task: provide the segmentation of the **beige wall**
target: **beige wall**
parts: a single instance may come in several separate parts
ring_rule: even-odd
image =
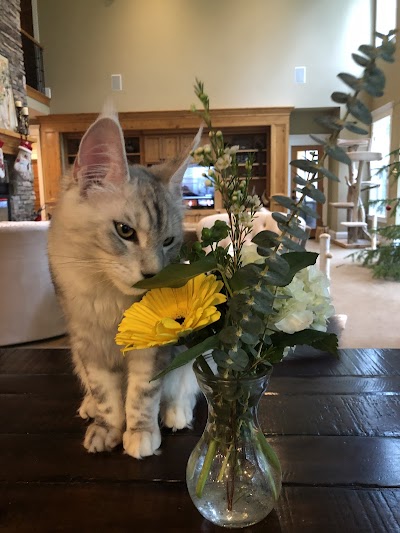
[[[112,95],[119,111],[187,109],[194,100],[192,86],[196,76],[204,81],[213,107],[294,106],[304,108],[331,106],[330,93],[345,88],[335,75],[342,70],[358,74],[350,55],[362,43],[370,42],[372,0],[218,0],[38,0],[40,39],[45,51],[46,85],[52,89],[51,113],[96,112],[100,110],[104,100],[110,93],[110,75],[118,73],[123,75],[123,91]],[[307,84],[298,86],[294,83],[294,66],[307,66]]]

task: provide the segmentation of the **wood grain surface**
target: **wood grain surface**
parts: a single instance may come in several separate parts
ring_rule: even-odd
[[[206,403],[202,397],[198,402],[193,429],[174,433],[164,430],[161,455],[137,461],[124,454],[121,447],[110,453],[92,455],[86,453],[82,445],[86,424],[75,414],[80,402],[80,392],[77,380],[73,374],[68,350],[24,348],[0,348],[0,531],[14,532],[152,532],[173,531],[202,532],[223,531],[202,518],[191,502],[186,490],[185,479],[186,462],[203,429],[206,419]],[[275,367],[268,390],[260,402],[259,419],[261,427],[280,458],[283,472],[283,490],[276,509],[261,523],[244,531],[338,533],[379,532],[400,533],[400,350],[341,350],[340,359],[303,347]]]

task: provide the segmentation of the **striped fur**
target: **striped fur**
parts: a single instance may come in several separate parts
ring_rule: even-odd
[[[89,129],[82,140],[78,156],[72,173],[64,178],[62,194],[52,219],[49,235],[49,260],[54,283],[68,323],[74,367],[86,393],[78,413],[84,418],[94,418],[87,428],[84,445],[89,452],[109,451],[122,442],[126,453],[138,459],[156,453],[161,443],[159,424],[160,411],[166,425],[177,430],[190,424],[197,386],[191,369],[180,369],[166,377],[162,382],[149,380],[170,361],[171,348],[151,349],[129,352],[124,359],[114,340],[124,310],[141,297],[143,291],[132,287],[137,281],[158,271],[175,257],[182,242],[182,205],[180,193],[180,183],[189,159],[189,152],[174,161],[150,169],[139,166],[128,166],[123,145],[122,132],[116,117],[102,115]],[[134,238],[128,241],[119,235],[116,228],[118,222],[135,229]],[[194,148],[200,137],[199,133],[190,149]]]

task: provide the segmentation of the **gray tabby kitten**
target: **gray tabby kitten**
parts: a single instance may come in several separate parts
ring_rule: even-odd
[[[114,340],[123,312],[146,291],[133,288],[135,283],[156,273],[176,256],[182,241],[182,220],[181,181],[190,159],[190,151],[198,145],[200,130],[188,152],[175,160],[149,169],[138,165],[128,166],[121,127],[116,116],[110,113],[100,116],[83,136],[72,174],[64,178],[63,190],[51,223],[48,248],[51,272],[68,325],[75,369],[85,389],[85,396],[79,411],[80,417],[94,419],[87,429],[83,445],[90,452],[109,451],[122,442],[125,452],[137,459],[155,454],[161,443],[158,417],[160,413],[164,424],[174,430],[189,426],[198,388],[191,368],[185,367],[171,373],[164,379],[150,382],[151,378],[167,364],[171,356],[171,348],[154,348],[128,352],[124,358]]]

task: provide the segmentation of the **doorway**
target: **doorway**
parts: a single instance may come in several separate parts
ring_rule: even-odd
[[[322,145],[302,145],[300,146],[292,146],[291,153],[291,160],[300,159],[307,160],[318,163],[323,153]],[[315,238],[316,230],[317,226],[323,225],[322,220],[323,208],[322,204],[318,203],[310,197],[305,197],[304,205],[316,212],[317,218],[307,215],[302,216],[305,220],[307,227],[310,228],[310,238]],[[309,176],[309,174],[303,170],[291,167],[291,196],[294,201],[300,197],[300,193],[296,191],[296,185],[293,180],[296,174],[306,180]],[[323,193],[323,180],[321,179],[318,183],[318,188]]]

